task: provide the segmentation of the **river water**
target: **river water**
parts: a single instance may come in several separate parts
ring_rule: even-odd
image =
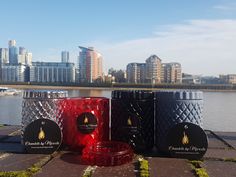
[[[236,132],[236,92],[204,92],[204,113],[203,111],[204,119],[203,123],[204,125],[204,129],[209,129],[215,131],[232,131]],[[0,96],[0,124],[21,125],[21,110],[22,96]],[[84,96],[101,96],[111,98],[111,90],[94,89],[88,90],[90,89],[84,89],[80,90],[69,90],[69,97]]]

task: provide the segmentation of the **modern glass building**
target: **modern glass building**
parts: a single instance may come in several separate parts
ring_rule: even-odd
[[[14,40],[10,40],[9,43],[9,63],[15,65],[13,64],[18,64],[18,48],[16,46],[16,41]]]

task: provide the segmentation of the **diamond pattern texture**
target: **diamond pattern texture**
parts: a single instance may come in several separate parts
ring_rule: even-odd
[[[71,149],[75,150],[79,150],[90,143],[92,143],[100,141],[108,141],[109,139],[109,99],[105,98],[93,97],[89,98],[69,98],[65,100],[66,104],[62,104],[66,106],[63,113],[63,142],[64,144],[69,146]],[[92,132],[87,134],[84,134],[79,131],[77,125],[77,117],[84,113],[92,113],[97,119],[97,125],[96,129]]]
[[[112,140],[123,141],[129,143],[133,147],[135,151],[144,151],[148,150],[152,148],[154,144],[154,104],[153,100],[134,100],[130,101],[125,99],[112,99],[111,105],[112,109],[111,116],[111,136]],[[130,131],[129,129],[125,131],[123,127],[127,127],[127,119],[129,116],[133,117],[138,120],[135,120],[137,126],[137,130],[134,132]]]
[[[189,122],[198,125],[202,128],[202,122],[203,100],[173,100],[170,99],[166,100],[158,100],[157,104],[156,105],[156,141],[157,139],[156,146],[157,146],[159,150],[164,151],[166,150],[166,138],[169,131],[173,126],[179,123],[185,122]]]
[[[35,120],[43,118],[45,119],[49,119],[54,121],[58,124],[62,131],[62,116],[65,105],[65,101],[64,103],[63,99],[46,99],[42,100],[38,99],[24,99],[22,103],[22,134],[27,125],[28,125]]]

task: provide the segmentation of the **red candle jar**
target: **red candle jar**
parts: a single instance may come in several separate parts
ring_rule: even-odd
[[[80,98],[68,98],[63,101],[65,106],[63,116],[63,144],[69,146],[70,149],[80,151],[88,144],[93,143],[100,141],[105,141],[109,140],[109,99],[101,97],[84,97]]]

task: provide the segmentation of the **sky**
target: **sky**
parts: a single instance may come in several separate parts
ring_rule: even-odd
[[[1,19],[0,32],[0,47],[8,47],[8,40],[15,39],[18,47],[21,45],[33,53],[33,61],[60,61],[61,51],[66,50],[70,52],[70,61],[76,63],[79,52],[78,46],[93,47],[102,54],[103,58],[104,72],[112,67],[116,69],[126,69],[127,64],[133,62],[143,63],[150,56],[154,54],[161,58],[163,63],[172,62],[177,62],[181,63],[183,72],[186,73],[210,76],[217,76],[220,74],[229,74],[236,73],[236,0],[199,0],[195,1],[185,0],[101,0],[94,1],[76,0],[16,0],[6,1],[2,0],[0,14]]]

